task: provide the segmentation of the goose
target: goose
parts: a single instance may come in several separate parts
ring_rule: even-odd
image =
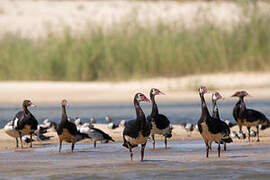
[[[212,100],[213,110],[212,117],[216,119],[220,120],[221,124],[222,122],[224,129],[228,132],[226,133],[230,135],[230,128],[228,124],[220,119],[219,112],[217,104],[218,99],[219,100],[224,98],[220,95],[220,93],[216,91],[216,93],[215,91],[212,95]],[[220,143],[224,144],[224,151],[226,151],[226,142],[221,141],[223,142]]]
[[[151,124],[147,123],[144,112],[141,108],[139,103],[142,102],[150,102],[148,98],[143,94],[142,93],[138,93],[136,94],[135,94],[133,102],[136,113],[136,119],[125,122],[125,126],[123,132],[123,146],[129,149],[131,162],[133,159],[133,154],[132,149],[140,144],[141,144],[141,161],[143,161],[144,157],[144,150],[151,131]]]
[[[66,112],[67,100],[65,100],[65,99],[61,101],[62,112],[62,116],[60,124],[57,125],[56,131],[58,135],[59,139],[59,153],[61,152],[62,142],[63,141],[65,141],[69,143],[72,143],[71,150],[71,152],[73,152],[75,143],[83,139],[88,138],[89,138],[88,135],[80,133],[77,129],[76,125],[72,122],[68,121],[67,113]]]
[[[153,142],[153,149],[155,149],[155,134],[159,134],[164,136],[165,148],[167,148],[167,138],[171,138],[172,136],[172,127],[169,120],[168,119],[165,115],[159,113],[157,105],[155,101],[155,96],[158,95],[165,94],[158,89],[154,88],[153,87],[150,91],[150,97],[152,104],[152,110],[151,114],[147,117],[147,121],[151,124],[151,135]]]
[[[259,136],[259,127],[260,123],[262,126],[269,126],[270,122],[268,118],[262,113],[256,110],[251,109],[247,109],[243,98],[250,95],[245,91],[237,91],[236,93],[231,96],[234,97],[238,97],[239,99],[235,106],[233,110],[233,115],[239,127],[239,132],[242,132],[242,126],[246,126],[248,131],[248,140],[250,143],[250,129],[253,125],[254,126],[257,128],[257,142],[259,142],[260,141]]]
[[[13,125],[13,123],[14,125],[13,120],[9,121],[4,127],[4,129],[5,133],[11,137],[16,139],[16,148],[18,148],[18,138],[20,137],[19,132],[15,130]],[[31,142],[30,138],[29,138],[22,133],[22,141],[27,142],[25,143],[29,143]]]
[[[179,124],[186,130],[187,134],[188,137],[192,135],[191,134],[195,127],[194,124],[190,123],[188,123],[184,122],[184,123]]]
[[[224,125],[221,121],[210,116],[204,97],[204,94],[207,93],[207,89],[205,86],[201,86],[198,90],[200,98],[201,98],[201,116],[197,123],[198,125],[199,131],[205,143],[206,147],[206,155],[207,159],[209,155],[209,150],[210,148],[209,144],[214,141],[218,143],[218,157],[220,157],[220,146],[221,142],[232,142],[232,140],[229,135]]]
[[[108,116],[107,117],[106,115],[105,120],[107,124],[113,122],[111,118]]]
[[[31,107],[36,106],[29,100],[24,100],[22,104],[23,110],[23,111],[18,112],[15,116],[12,122],[13,122],[13,126],[15,130],[19,133],[19,136],[21,144],[21,148],[23,149],[22,136],[28,134],[30,135],[30,148],[32,148],[32,136],[35,131],[36,129],[37,131],[38,122],[28,109],[28,107]],[[16,143],[17,145],[17,141],[16,139]]]
[[[92,124],[96,124],[96,122],[95,118],[91,117],[93,118],[90,118],[90,123]]]
[[[91,127],[91,124],[89,123],[85,123],[85,125],[84,123],[80,129],[80,132],[84,134],[87,134],[89,138],[91,138],[94,142],[94,148],[96,148],[96,142],[99,141],[105,141],[105,143],[108,143],[109,141],[116,142],[112,139],[113,138],[101,130],[96,128]]]

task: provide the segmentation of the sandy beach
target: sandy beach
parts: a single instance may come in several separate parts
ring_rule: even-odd
[[[106,144],[98,144],[95,150],[90,140],[84,140],[76,144],[74,153],[70,154],[70,144],[63,143],[63,153],[58,154],[58,138],[56,132],[51,130],[46,134],[54,137],[50,140],[42,142],[34,141],[32,150],[26,146],[23,150],[15,149],[15,140],[7,135],[2,128],[0,132],[0,151],[2,159],[0,158],[1,175],[6,178],[13,179],[51,179],[81,179],[85,178],[100,179],[176,179],[180,176],[184,179],[196,179],[197,175],[204,179],[217,179],[217,172],[220,179],[254,179],[256,174],[268,179],[270,175],[268,156],[270,140],[270,128],[260,132],[261,142],[256,142],[254,137],[251,141],[235,139],[233,143],[227,146],[228,152],[222,152],[221,158],[217,158],[216,145],[210,154],[210,158],[205,158],[205,147],[200,135],[195,129],[189,138],[186,132],[180,125],[173,125],[173,136],[168,142],[169,149],[165,150],[163,136],[156,136],[156,150],[152,150],[152,141],[148,140],[144,164],[139,162],[139,148],[135,149],[135,162],[129,161],[128,152],[122,146],[122,127],[112,130],[107,128],[107,124],[95,124],[96,127],[111,135],[117,142]],[[140,81],[118,82],[1,82],[0,86],[4,89],[0,95],[2,107],[8,104],[20,104],[23,99],[28,98],[37,104],[58,104],[62,98],[66,98],[71,102],[76,104],[85,103],[97,104],[102,103],[131,102],[135,93],[139,91],[148,94],[150,87],[157,87],[166,93],[166,96],[159,97],[159,102],[185,102],[199,101],[196,89],[201,84],[207,85],[210,91],[218,90],[228,99],[237,90],[245,89],[252,95],[254,100],[269,100],[269,73],[239,73],[237,74],[224,74],[193,76],[167,79],[162,78]],[[225,178],[228,171],[233,172],[232,176]],[[230,130],[238,132],[238,127],[236,126]],[[11,163],[6,164],[7,158]],[[15,169],[16,173],[10,171]],[[104,167],[109,169],[104,171]]]
[[[201,139],[201,137],[198,131],[194,130],[191,135],[192,136],[188,136],[187,133],[184,128],[179,125],[173,125],[173,134],[172,138],[170,138],[168,142],[176,140],[186,141],[189,140],[197,140]],[[122,136],[123,128],[121,127],[118,128],[113,130],[108,128],[106,124],[94,124],[95,127],[100,129],[112,136],[113,139],[117,142],[122,142],[123,140]],[[1,129],[0,132],[0,141],[2,142],[0,145],[0,150],[15,150],[15,139],[9,136],[5,133],[3,129]],[[247,142],[247,144],[253,145],[258,144],[256,145],[261,145],[270,144],[270,129],[266,129],[266,130],[260,132],[261,142],[255,142],[256,138],[252,138],[252,142],[248,143],[246,138],[246,140],[233,139],[234,143],[238,143]],[[52,136],[54,137],[48,141],[39,142],[36,140],[33,142],[34,148],[41,148],[48,145],[58,145],[58,137],[55,131],[51,130],[45,135]],[[93,143],[89,140],[85,140],[78,142],[78,144],[91,144]],[[159,140],[163,141],[164,140],[163,136],[156,135],[156,139]],[[231,129],[231,131],[235,131],[237,132],[239,131],[237,126],[236,126]],[[149,140],[148,144],[152,144],[152,140]],[[162,144],[164,143],[160,142],[160,146],[164,145]],[[246,131],[245,127],[243,131]],[[26,144],[26,149],[28,149]]]

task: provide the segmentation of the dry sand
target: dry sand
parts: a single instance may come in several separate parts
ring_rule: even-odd
[[[198,95],[196,90],[201,84],[205,85],[210,89],[218,89],[224,97],[230,99],[229,97],[237,90],[245,89],[251,94],[253,99],[270,99],[270,73],[240,73],[236,74],[219,74],[209,75],[191,76],[179,78],[163,78],[141,81],[119,82],[0,82],[0,86],[2,90],[0,94],[0,104],[21,104],[23,99],[31,99],[35,104],[46,103],[52,104],[55,103],[59,103],[61,99],[65,98],[74,103],[107,103],[128,102],[132,101],[133,97],[136,92],[144,92],[147,96],[151,87],[156,87],[166,93],[166,96],[162,96],[159,100],[165,102],[198,101]],[[177,140],[196,139],[200,138],[199,132],[194,132],[191,137],[187,137],[186,132],[179,126],[174,126],[173,135],[172,139]],[[0,149],[7,149],[14,148],[15,140],[9,137],[1,129],[0,134],[0,140],[1,142]],[[97,124],[96,127],[100,128],[112,136],[115,140],[120,141],[122,140],[122,127],[112,131],[105,126],[107,125]],[[262,134],[262,143],[270,142],[270,130],[265,130]],[[51,141],[43,143],[57,143],[57,138],[53,138]],[[41,142],[34,142],[35,146]],[[57,137],[55,133],[53,135]],[[238,132],[238,127],[236,131]]]
[[[132,100],[135,93],[140,92],[145,93],[148,97],[149,90],[153,87],[158,88],[167,94],[160,97],[160,101],[174,102],[185,101],[197,101],[198,99],[197,89],[201,85],[207,86],[209,90],[219,90],[224,97],[229,100],[231,95],[236,91],[245,89],[253,96],[252,99],[270,99],[270,73],[233,73],[229,74],[196,75],[178,78],[161,78],[146,80],[122,82],[0,82],[0,86],[2,90],[0,94],[0,104],[20,104],[25,99],[31,99],[35,104],[44,103],[50,103],[48,104],[58,103],[64,98],[73,103],[106,103],[129,102]]]

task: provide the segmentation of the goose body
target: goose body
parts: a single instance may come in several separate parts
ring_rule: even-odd
[[[206,87],[202,86],[203,87],[199,88],[199,93],[201,100],[201,105],[202,113],[200,118],[198,121],[198,128],[201,135],[205,143],[206,147],[206,157],[208,157],[210,148],[209,144],[214,141],[218,143],[218,157],[220,157],[220,144],[223,142],[231,142],[231,139],[225,128],[223,123],[218,119],[211,117],[208,110],[204,97],[204,94],[208,92],[207,91]]]
[[[155,88],[152,88],[150,91],[150,97],[152,104],[152,111],[151,113],[147,118],[148,123],[151,124],[151,136],[153,140],[153,149],[155,149],[155,134],[163,135],[165,139],[165,148],[167,148],[167,138],[173,137],[172,136],[172,127],[169,120],[168,119],[165,115],[159,113],[157,105],[155,101],[155,96],[157,95],[164,94],[159,90]]]
[[[253,125],[254,126],[257,128],[257,141],[261,141],[259,139],[259,125],[265,126],[266,127],[270,126],[270,122],[268,118],[262,113],[256,110],[246,108],[246,105],[243,98],[250,95],[245,91],[239,91],[232,95],[232,97],[238,97],[239,99],[235,106],[233,110],[233,115],[239,127],[239,132],[242,133],[242,126],[246,126],[248,131],[248,139],[250,142],[250,129]]]
[[[220,92],[216,92],[212,94],[212,100],[213,108],[213,112],[212,117],[220,121],[220,122],[223,127],[225,134],[225,135],[229,137],[227,141],[228,142],[232,142],[232,139],[230,137],[230,128],[228,124],[230,124],[227,119],[227,122],[220,119],[219,112],[217,104],[217,101],[220,99],[222,99],[222,96],[218,93]],[[221,144],[225,145],[224,146],[224,151],[226,151],[226,141],[221,141]]]
[[[144,102],[149,102],[149,101],[145,96],[145,95],[141,93],[137,93],[134,98],[134,105],[136,113],[137,116],[135,120],[125,121],[125,126],[123,132],[123,142],[124,140],[123,146],[129,149],[130,155],[130,159],[132,160],[133,159],[133,155],[132,148],[137,147],[140,143],[141,145],[141,161],[143,161],[144,155],[144,150],[151,131],[151,125],[148,123],[146,121],[145,115],[141,108],[139,104],[139,102],[146,101]]]
[[[22,140],[22,136],[25,135],[30,135],[31,142],[30,143],[30,149],[32,146],[32,136],[35,131],[36,130],[37,130],[38,123],[36,119],[28,109],[29,106],[36,106],[29,100],[24,100],[22,105],[23,109],[23,111],[18,112],[15,116],[12,122],[14,123],[12,125],[14,128],[18,133],[20,138],[21,144],[21,148],[23,148]],[[17,145],[17,141],[16,139],[16,143]]]
[[[80,132],[84,134],[87,134],[89,138],[91,138],[94,142],[94,146],[96,149],[96,143],[97,141],[101,141],[101,142],[103,141],[107,143],[110,141],[115,142],[112,138],[112,137],[107,134],[101,130],[90,126],[85,123],[80,129]]]
[[[70,143],[72,143],[71,150],[73,153],[75,143],[83,139],[88,138],[90,138],[85,134],[83,134],[78,131],[76,126],[74,122],[69,121],[67,116],[66,111],[67,102],[66,100],[62,100],[61,104],[62,106],[62,116],[60,124],[57,126],[56,131],[58,135],[59,139],[59,152],[61,152],[62,142],[64,141]]]

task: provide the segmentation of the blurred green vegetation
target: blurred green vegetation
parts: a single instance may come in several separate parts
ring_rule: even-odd
[[[100,28],[93,30],[87,30],[82,34],[74,36],[67,30],[62,37],[50,34],[48,38],[37,40],[25,39],[18,35],[13,35],[7,34],[0,39],[0,80],[39,80],[72,81],[118,80],[124,80],[159,77],[175,77],[193,74],[225,72],[252,71],[270,71],[270,14],[259,15],[255,12],[250,15],[250,19],[238,24],[227,30],[215,26],[210,23],[205,23],[195,28],[188,28],[160,23],[155,26],[147,27],[131,22],[126,22],[107,32]]]

